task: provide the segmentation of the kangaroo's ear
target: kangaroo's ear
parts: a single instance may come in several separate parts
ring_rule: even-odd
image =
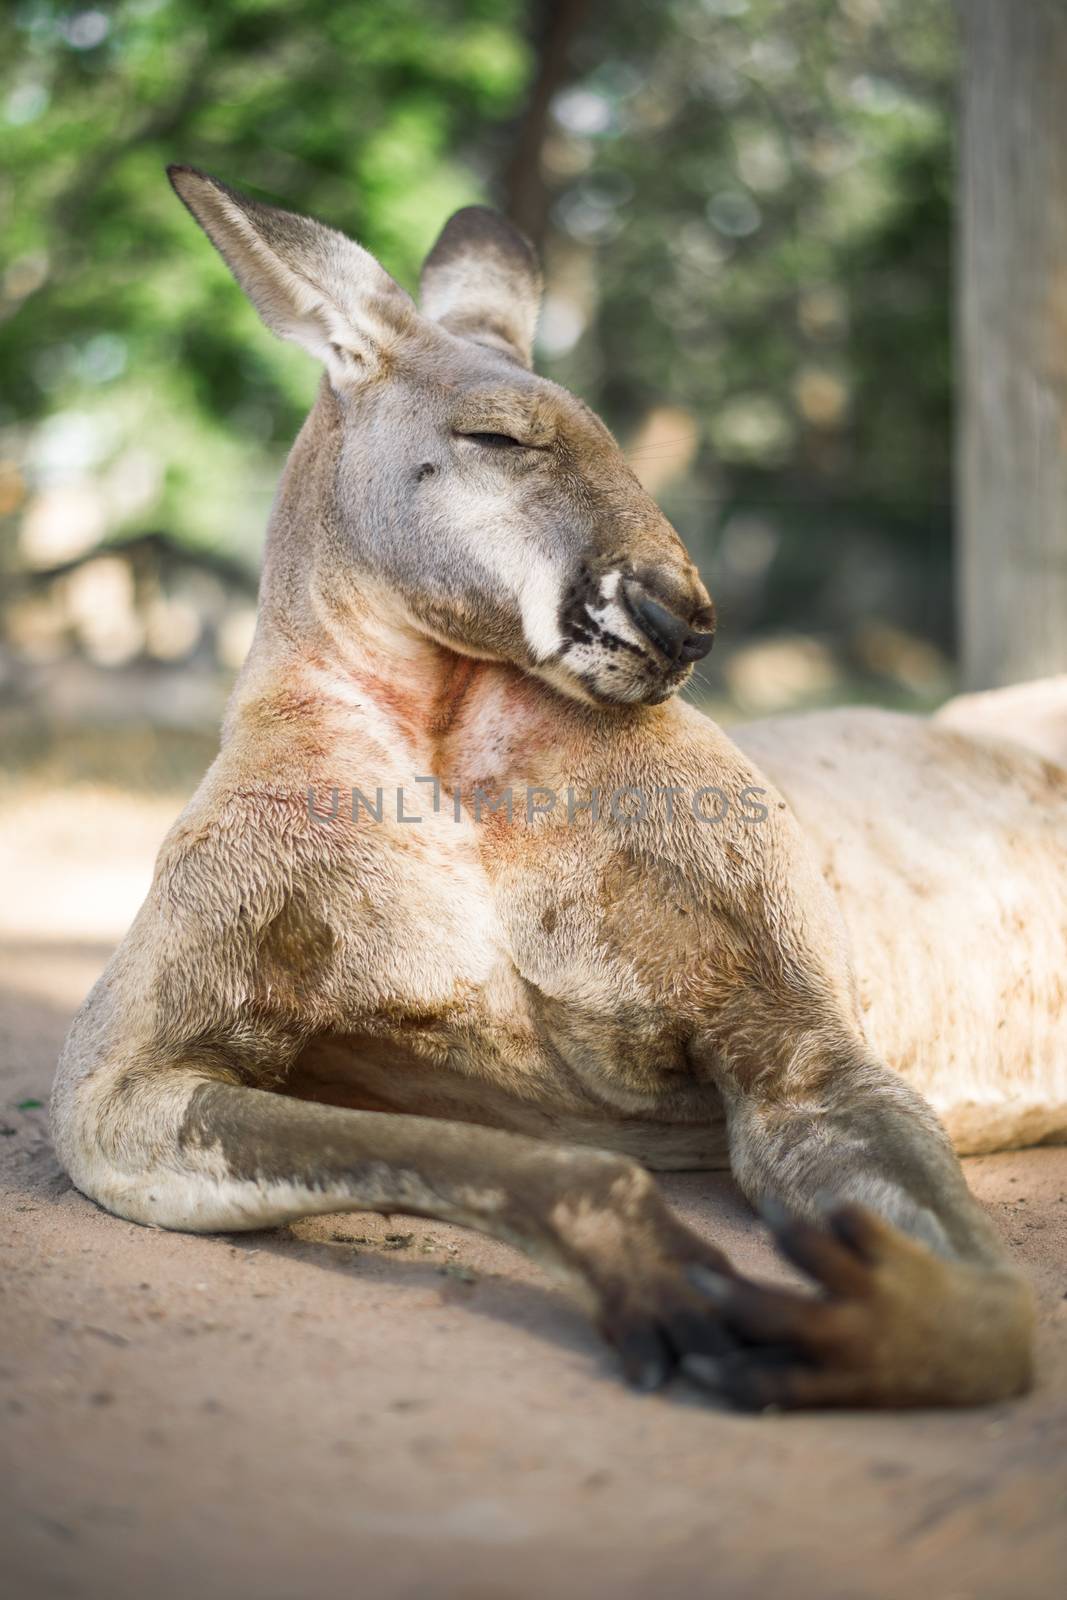
[[[268,327],[281,337],[299,343],[325,363],[334,382],[350,384],[379,372],[390,348],[412,328],[418,315],[411,299],[366,251],[342,234],[315,221],[267,205],[240,194],[222,182],[191,167],[172,165],[166,170],[175,191],[215,245]]]
[[[474,205],[456,212],[445,226],[424,264],[421,276],[421,307],[423,314],[458,335],[502,351],[524,366],[529,368],[542,288],[541,275],[534,251],[525,237],[498,212]]]

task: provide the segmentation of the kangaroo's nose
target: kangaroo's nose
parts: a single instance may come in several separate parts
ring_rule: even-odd
[[[653,598],[643,586],[628,579],[622,587],[629,615],[643,634],[672,662],[690,663],[703,659],[711,650],[714,640],[714,615],[710,607],[703,608],[691,621],[705,626],[696,628]]]

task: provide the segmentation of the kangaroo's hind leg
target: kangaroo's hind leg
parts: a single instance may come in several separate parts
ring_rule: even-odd
[[[60,1080],[52,1109],[56,1138],[69,1173],[82,1192],[121,1216],[145,1224],[191,1231],[224,1231],[277,1226],[308,1215],[359,1210],[406,1212],[469,1226],[518,1247],[578,1291],[605,1336],[617,1348],[628,1378],[640,1387],[655,1388],[670,1375],[682,1355],[719,1351],[727,1344],[717,1311],[692,1288],[687,1272],[699,1264],[729,1273],[728,1263],[673,1216],[646,1170],[628,1159],[594,1150],[565,1147],[480,1127],[426,1118],[324,1107],[241,1085],[226,1073],[189,1065],[109,1065],[104,1061],[77,1087]]]

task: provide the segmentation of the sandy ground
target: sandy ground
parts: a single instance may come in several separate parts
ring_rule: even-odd
[[[275,1234],[201,1238],[145,1230],[104,1215],[71,1188],[52,1155],[42,1106],[67,1022],[143,892],[157,840],[177,809],[173,798],[134,797],[91,782],[51,788],[37,784],[0,795],[0,1246],[1,1588],[8,1596],[172,1600],[292,1600],[329,1595],[524,1600],[539,1596],[865,1598],[1045,1597],[1061,1593],[1067,1552],[1067,1149],[971,1160],[968,1176],[1032,1275],[1040,1296],[1040,1387],[1024,1402],[967,1413],[742,1417],[719,1409],[683,1385],[647,1398],[622,1388],[611,1357],[567,1299],[512,1252],[444,1224],[360,1216],[321,1219]],[[775,1272],[771,1254],[726,1179],[684,1175],[667,1185],[677,1207],[753,1269]]]

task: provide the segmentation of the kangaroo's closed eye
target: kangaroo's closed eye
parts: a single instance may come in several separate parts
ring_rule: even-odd
[[[514,448],[518,449],[531,448],[512,436],[500,433],[488,432],[461,432],[456,436],[470,441],[485,448],[499,449]]]

